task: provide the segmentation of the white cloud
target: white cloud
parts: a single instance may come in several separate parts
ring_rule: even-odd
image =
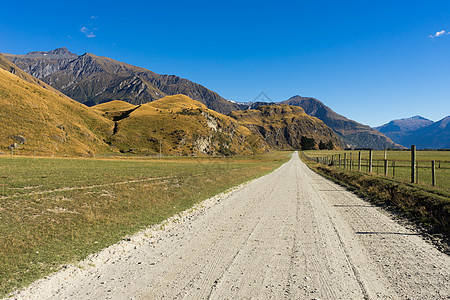
[[[88,29],[88,28],[83,26],[80,30],[80,32],[84,33],[85,34],[87,38],[93,38],[97,36],[93,33],[94,32]]]
[[[97,16],[91,16],[91,19],[97,19],[99,17]]]
[[[446,30],[443,30],[439,31],[434,34],[429,36],[429,38],[434,38],[441,37],[445,35],[450,35],[450,32],[447,32]]]

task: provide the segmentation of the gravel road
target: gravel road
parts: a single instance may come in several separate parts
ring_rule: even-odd
[[[389,214],[359,198],[313,172],[294,154],[291,160],[272,173],[205,201],[195,209],[173,218],[161,225],[149,229],[93,255],[76,266],[71,266],[35,283],[30,287],[11,296],[15,299],[450,299],[450,257],[438,251],[415,232],[396,223]]]

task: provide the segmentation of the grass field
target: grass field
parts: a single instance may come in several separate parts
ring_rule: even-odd
[[[187,209],[198,202],[236,185],[270,172],[288,160],[290,152],[277,152],[269,154],[229,158],[98,159],[39,158],[21,157],[0,157],[0,297],[14,289],[25,285],[60,268],[64,264],[73,263],[120,240],[125,236],[162,221],[170,216]]]
[[[416,159],[418,168],[418,184],[428,188],[440,189],[450,193],[450,151],[416,151]],[[388,169],[388,177],[404,182],[410,182],[411,178],[411,167],[410,163],[411,155],[410,151],[387,151]],[[352,170],[358,170],[358,159],[359,151],[343,151],[315,150],[313,151],[303,151],[308,157],[330,157],[333,155],[341,155],[341,160],[344,160],[344,154],[346,154],[348,160],[352,159]],[[373,173],[384,177],[384,151],[373,151]],[[361,151],[362,165],[361,171],[367,173],[368,167],[369,151]],[[431,161],[435,160],[436,187],[432,187],[432,180]]]

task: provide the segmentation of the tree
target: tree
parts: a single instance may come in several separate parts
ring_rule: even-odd
[[[333,143],[330,139],[327,144],[327,149],[329,150],[333,150],[334,148],[334,147]]]
[[[302,136],[301,139],[301,146],[302,150],[313,150],[315,149],[315,145],[316,143],[314,138],[308,138],[304,136]]]
[[[319,145],[319,149],[322,150],[328,149],[328,145],[326,144],[322,141],[320,141]]]

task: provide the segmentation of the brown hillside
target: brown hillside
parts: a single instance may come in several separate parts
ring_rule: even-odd
[[[57,94],[34,83],[30,83],[3,69],[0,69],[0,152],[10,152],[10,145],[17,144],[16,153],[48,155],[53,153],[58,154],[83,155],[89,155],[93,153],[109,151],[109,146],[103,142],[103,137],[113,130],[113,122],[101,116],[83,105],[64,96]]]
[[[119,100],[116,100],[112,101],[100,104],[93,107],[92,108],[100,112],[107,112],[124,111],[133,109],[137,107],[138,106]]]
[[[211,110],[201,103],[183,95],[174,95],[132,108],[128,107],[121,112],[109,102],[109,110],[104,112],[105,116],[115,120],[115,130],[109,141],[110,145],[117,148],[123,152],[130,152],[144,154],[154,154],[159,153],[160,145],[162,153],[176,155],[222,155],[245,154],[267,151],[268,147],[264,142],[249,130],[233,119]],[[106,106],[93,106],[93,110],[103,110]],[[117,106],[124,107],[123,102],[116,102]]]
[[[65,95],[49,85],[40,80],[25,72],[19,68],[11,62],[3,55],[0,52],[0,68],[5,70],[9,72],[30,83],[38,85],[46,89],[54,92],[62,96],[66,97]]]
[[[301,148],[301,137],[314,138],[317,146],[321,141],[327,144],[330,140],[338,149],[341,145],[341,141],[331,128],[327,126],[320,120],[314,117],[307,115],[302,108],[288,105],[265,105],[249,110],[231,112],[229,115],[261,137],[272,147],[276,149],[288,150]]]

